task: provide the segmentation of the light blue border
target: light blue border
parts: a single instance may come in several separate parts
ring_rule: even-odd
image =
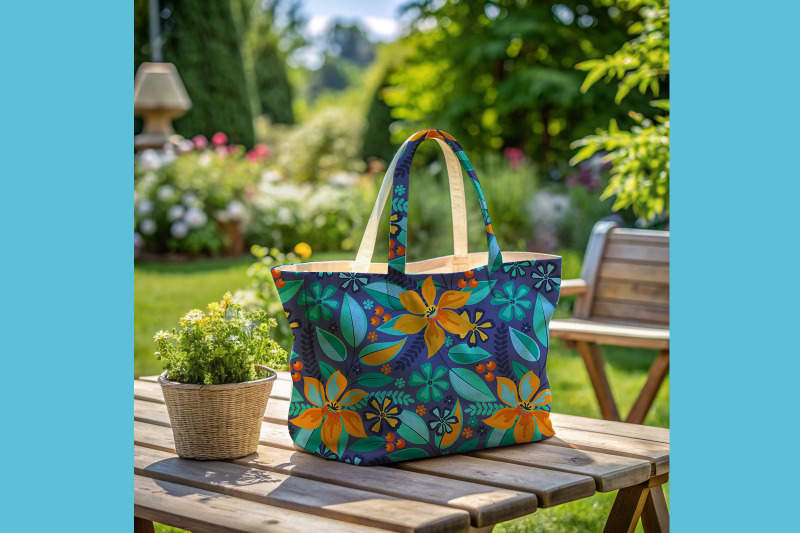
[[[0,393],[2,409],[2,473],[4,481],[3,531],[129,531],[132,524],[131,457],[132,297],[131,210],[132,137],[132,6],[126,2],[73,2],[3,3],[2,60],[0,151],[2,158],[0,208],[2,275],[1,325],[3,378]]]
[[[671,100],[672,109],[671,318],[671,411],[672,471],[670,487],[672,527],[676,531],[789,531],[797,521],[797,426],[800,397],[800,297],[798,271],[800,196],[798,46],[800,2],[782,1],[763,3],[719,2],[674,2],[672,7]]]

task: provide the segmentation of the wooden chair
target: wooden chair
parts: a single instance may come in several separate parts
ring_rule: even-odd
[[[551,320],[550,336],[565,340],[567,345],[576,347],[584,361],[604,418],[608,420],[621,420],[609,385],[599,344],[615,345],[660,350],[649,371],[646,383],[625,421],[638,424],[642,423],[669,368],[669,232],[620,228],[616,222],[602,221],[594,226],[586,251],[580,279],[563,281],[561,295],[577,294],[573,317],[568,319]]]

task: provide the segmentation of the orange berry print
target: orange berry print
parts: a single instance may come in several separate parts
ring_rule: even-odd
[[[396,442],[396,446],[398,449],[402,449],[405,445],[405,441],[402,439],[401,439]]]
[[[271,273],[272,277],[276,279],[280,277],[281,276],[281,272],[276,270],[272,270]]]
[[[462,289],[467,287],[468,282],[467,281],[466,279],[460,279],[457,284],[458,284],[458,287]]]
[[[387,452],[391,452],[394,451],[395,447],[396,446],[392,443],[387,443],[385,446],[385,448]]]
[[[496,368],[496,364],[494,361],[490,361],[486,363],[486,368],[491,371],[492,371]]]
[[[294,372],[293,371],[292,376],[293,381],[297,382],[301,380],[302,378],[301,374],[298,372]]]
[[[485,370],[485,366],[482,364],[478,364],[476,367],[476,371],[479,373],[483,373]]]
[[[388,314],[384,314],[382,318],[384,323],[389,321],[392,318],[390,314],[386,313]]]
[[[490,382],[494,380],[495,377],[493,373],[491,372],[487,372],[484,377],[485,377],[486,381]]]
[[[469,280],[468,285],[473,288],[477,287],[478,286],[478,282],[475,278]]]
[[[296,371],[302,370],[303,366],[303,364],[301,361],[297,361],[295,362],[294,362],[292,366],[293,366],[294,370],[298,370]]]
[[[375,308],[375,315],[379,316],[383,314],[384,314],[384,309],[380,306],[379,306]]]
[[[372,326],[378,326],[380,323],[380,318],[377,316],[370,318],[370,322]]]
[[[278,289],[282,288],[285,286],[285,282],[284,280],[279,278],[280,279],[276,279],[275,284]]]
[[[395,440],[395,436],[394,433],[390,433],[392,432],[388,433],[387,434],[385,438],[387,442],[392,442]]]
[[[468,270],[470,271],[465,272],[465,274],[464,274],[466,278],[472,278],[474,275],[474,271],[472,270]]]

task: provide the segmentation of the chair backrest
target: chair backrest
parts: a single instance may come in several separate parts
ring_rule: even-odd
[[[581,277],[587,282],[587,292],[576,303],[574,317],[624,324],[657,326],[664,327],[669,325],[669,232],[620,228],[615,222],[602,221],[595,225],[588,244]]]

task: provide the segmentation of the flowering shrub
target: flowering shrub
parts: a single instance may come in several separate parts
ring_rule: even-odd
[[[363,186],[358,175],[339,172],[322,183],[299,183],[285,179],[284,173],[264,166],[271,163],[270,148],[259,144],[245,155],[242,147],[228,146],[225,134],[217,133],[210,142],[203,135],[182,142],[176,147],[168,145],[161,151],[147,150],[138,155],[135,169],[134,190],[135,249],[138,255],[144,250],[153,253],[175,252],[194,255],[202,253],[217,254],[223,251],[242,253],[245,241],[283,248],[305,240],[318,250],[353,250],[354,244],[351,237],[362,223],[374,195],[372,183]]]
[[[219,384],[252,381],[261,377],[254,366],[258,364],[281,368],[286,365],[286,353],[270,335],[271,329],[277,327],[277,322],[263,310],[244,310],[243,306],[232,298],[230,293],[226,293],[220,302],[213,302],[208,305],[208,314],[196,308],[188,312],[180,321],[180,330],[174,329],[170,332],[160,331],[154,337],[157,347],[155,354],[164,364],[168,379],[182,383],[201,384]]]
[[[224,137],[213,136],[214,149],[204,149],[207,143],[204,137],[196,137],[193,144],[201,150],[193,151],[192,141],[187,141],[178,148],[187,152],[178,158],[169,146],[160,152],[148,150],[140,154],[134,177],[135,230],[145,249],[152,252],[174,251],[195,254],[203,252],[217,253],[231,246],[231,238],[236,226],[246,223],[249,200],[253,195],[261,175],[261,166],[242,157],[243,148],[223,145]]]

